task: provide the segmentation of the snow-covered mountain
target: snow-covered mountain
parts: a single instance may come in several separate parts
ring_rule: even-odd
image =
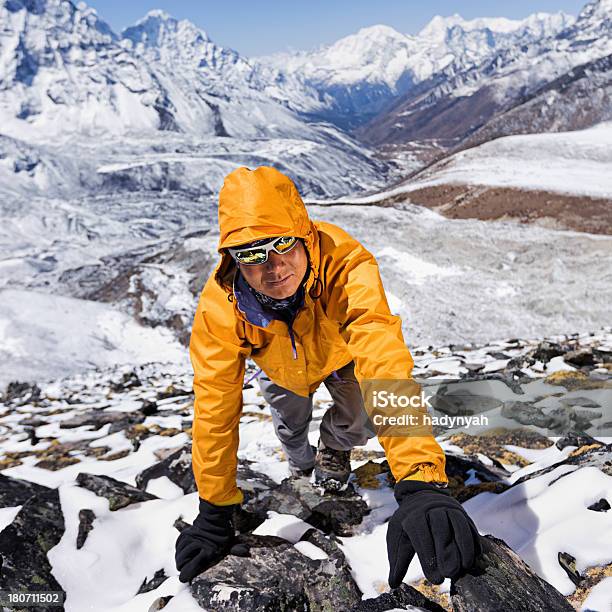
[[[310,123],[269,95],[258,71],[236,52],[215,45],[206,34],[187,21],[178,21],[161,11],[154,11],[119,37],[88,7],[65,0],[30,3],[0,0],[0,135],[13,138],[12,153],[4,158],[4,168],[12,165],[18,173],[15,149],[38,147],[29,157],[54,159],[72,155],[75,167],[54,184],[36,179],[48,195],[54,191],[138,189],[169,189],[208,194],[220,187],[220,181],[232,166],[274,164],[303,179],[302,190],[319,195],[366,189],[383,180],[388,169],[364,147],[331,125]],[[38,171],[30,167],[29,177]],[[24,181],[31,187],[36,181]]]
[[[24,140],[52,139],[70,132],[91,135],[98,133],[119,134],[129,131],[160,129],[177,129],[172,117],[172,107],[157,79],[143,63],[136,60],[106,23],[99,18],[95,11],[80,3],[78,7],[66,0],[26,3],[2,0],[0,7],[0,123],[3,134]]]
[[[543,29],[540,36],[526,36],[500,48],[481,61],[469,66],[455,61],[429,79],[399,98],[387,109],[357,133],[367,141],[375,144],[433,138],[446,140],[448,144],[455,144],[468,136],[498,114],[522,103],[547,84],[576,68],[612,53],[612,0],[596,0],[585,6],[575,22],[555,21],[561,30]],[[567,129],[569,125],[557,129]]]
[[[319,110],[319,114],[341,125],[355,126],[375,114],[395,97],[411,90],[414,86],[453,64],[464,68],[479,64],[501,48],[524,43],[555,34],[573,23],[573,17],[562,13],[553,14],[537,13],[524,20],[488,19],[464,20],[458,15],[444,18],[437,15],[417,36],[405,35],[388,26],[378,25],[365,28],[328,46],[324,46],[312,52],[282,53],[258,59],[261,64],[274,67],[282,74],[299,74],[304,83],[320,92],[326,107]],[[300,110],[317,113],[316,109],[305,107]]]

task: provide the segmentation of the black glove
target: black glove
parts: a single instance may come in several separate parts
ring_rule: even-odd
[[[473,566],[475,560],[482,551],[478,530],[459,502],[444,489],[426,482],[405,480],[397,483],[395,487],[395,497],[400,505],[389,521],[387,533],[387,548],[390,567],[389,584],[393,589],[400,585],[416,552],[419,558],[425,576],[431,583],[440,584],[447,577],[454,578]]]
[[[195,577],[218,562],[230,548],[234,535],[232,516],[235,505],[223,506],[216,506],[200,498],[199,507],[199,513],[192,525],[184,529],[179,535],[176,542],[175,560],[176,566],[180,573],[179,578],[180,582],[188,582]]]

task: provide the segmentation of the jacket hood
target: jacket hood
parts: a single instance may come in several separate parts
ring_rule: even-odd
[[[273,167],[263,166],[252,170],[246,167],[239,167],[226,176],[220,192],[218,209],[220,237],[218,251],[222,258],[215,272],[215,278],[220,285],[231,291],[233,278],[236,267],[234,260],[224,249],[259,240],[279,236],[294,236],[304,239],[314,279],[318,276],[318,237],[298,190],[291,179]],[[314,282],[312,273],[305,286],[307,288]]]

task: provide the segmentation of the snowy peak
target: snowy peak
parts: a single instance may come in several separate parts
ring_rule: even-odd
[[[588,19],[595,17],[608,20],[609,21],[612,17],[612,0],[594,0],[594,1],[587,3],[580,13],[578,18],[579,20]]]
[[[0,123],[4,134],[26,140],[67,135],[73,131],[88,133],[122,133],[131,129],[142,130],[157,129],[160,124],[160,112],[164,95],[151,72],[128,51],[108,25],[98,17],[96,11],[81,3],[76,6],[68,0],[27,1],[23,0],[0,0],[0,81],[4,85],[0,91]]]
[[[552,14],[541,12],[532,15],[522,20],[514,20],[506,18],[479,18],[467,21],[458,14],[447,17],[435,16],[420,32],[417,37],[441,43],[448,39],[452,31],[458,29],[464,32],[469,32],[487,30],[494,34],[501,35],[517,34],[521,31],[528,31],[535,35],[544,36],[549,36],[572,24],[576,20],[571,16],[562,12]]]
[[[179,43],[184,42],[190,45],[207,43],[211,41],[206,33],[187,20],[178,20],[162,10],[153,10],[148,13],[133,26],[126,28],[122,33],[123,38],[131,40],[135,45],[141,44],[146,47],[161,48],[172,47]]]
[[[126,28],[122,33],[123,40],[128,41],[136,55],[143,56],[150,61],[157,61],[172,69],[176,68],[177,64],[222,73],[238,64],[249,64],[237,52],[216,45],[209,37],[206,32],[187,20],[178,20],[161,10],[152,10],[133,26]]]
[[[357,33],[350,35],[339,40],[337,44],[343,41],[350,40],[360,40],[366,45],[373,42],[383,42],[396,41],[405,42],[406,36],[390,26],[379,24],[359,29]]]

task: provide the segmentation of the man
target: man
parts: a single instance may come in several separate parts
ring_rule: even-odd
[[[293,181],[272,167],[252,169],[241,167],[226,176],[219,198],[220,262],[203,289],[194,322],[190,346],[194,375],[193,469],[200,499],[198,518],[177,538],[176,559],[181,581],[186,582],[218,561],[230,548],[233,536],[232,511],[244,499],[236,484],[238,433],[246,357],[253,359],[266,374],[261,387],[271,406],[274,425],[294,476],[307,475],[314,466],[316,481],[329,488],[345,486],[350,472],[350,448],[366,442],[369,434],[359,385],[372,380],[412,381],[413,360],[403,338],[400,318],[390,312],[375,259],[358,241],[332,223],[311,221]],[[478,531],[461,506],[446,492],[445,455],[432,436],[378,435],[396,481],[395,496],[400,505],[388,525],[389,585],[399,587],[416,552],[427,577],[436,584],[471,567],[480,551]],[[335,403],[322,420],[317,455],[307,438],[314,391],[324,381]]]

